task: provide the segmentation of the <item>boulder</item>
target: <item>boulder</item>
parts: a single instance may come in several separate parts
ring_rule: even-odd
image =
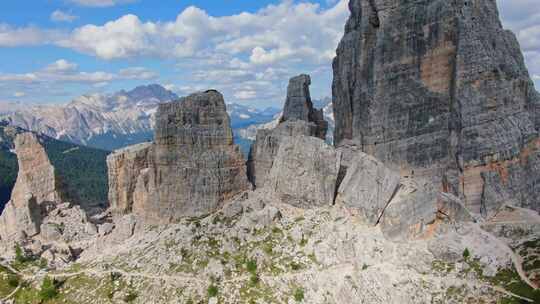
[[[488,201],[481,202],[485,186],[482,176],[483,172],[498,173],[503,182],[499,184],[519,206],[540,210],[540,205],[535,193],[540,192],[539,129],[540,99],[527,70],[516,38],[511,32],[503,29],[499,17],[496,0],[459,1],[434,0],[428,1],[379,0],[350,0],[351,15],[345,27],[345,34],[338,47],[333,66],[333,103],[336,125],[334,137],[337,147],[349,140],[390,167],[400,171],[403,175],[420,177],[459,197],[468,209],[477,214],[483,209],[497,209],[498,201],[491,208]]]
[[[438,215],[444,219],[449,220],[453,222],[474,222],[475,219],[471,212],[465,207],[461,199],[451,194],[447,193],[440,193],[437,207]]]
[[[316,134],[317,128],[315,124],[300,120],[293,120],[280,123],[274,130],[258,130],[255,142],[252,144],[248,160],[248,176],[253,185],[257,187],[262,187],[265,183],[268,175],[272,167],[280,146],[281,141],[284,137],[309,136]]]
[[[380,223],[382,232],[388,239],[396,241],[406,241],[429,236],[430,230],[430,226],[435,223],[437,216],[437,207],[438,189],[434,189],[429,181],[408,178],[402,180],[402,184],[397,194],[388,205],[385,210]]]
[[[400,177],[399,173],[392,171],[379,161],[373,157],[365,153],[359,152],[352,161],[352,165],[348,168],[345,176],[339,187],[336,199],[336,204],[341,204],[349,208],[355,209],[368,224],[373,225],[378,224],[385,209],[397,192],[400,185]]]
[[[281,140],[280,146],[267,180],[265,186],[275,198],[282,202],[301,208],[309,208],[325,206],[331,206],[334,201],[334,197],[336,190],[336,184],[339,167],[339,158],[337,153],[334,148],[326,144],[323,140],[314,137],[302,136],[297,137],[285,137]]]

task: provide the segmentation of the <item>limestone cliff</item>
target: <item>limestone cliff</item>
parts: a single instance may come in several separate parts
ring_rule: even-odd
[[[437,0],[412,2],[403,0],[351,0],[349,6],[352,14],[345,27],[345,35],[339,45],[334,63],[333,99],[336,124],[335,142],[338,146],[345,140],[352,140],[364,151],[376,157],[389,166],[401,170],[403,176],[421,176],[431,180],[436,188],[460,196],[472,211],[486,215],[494,202],[493,196],[513,198],[506,202],[540,211],[540,204],[535,194],[540,193],[540,150],[538,114],[540,99],[529,76],[515,36],[501,27],[495,0],[457,1]],[[491,189],[499,189],[494,194]]]
[[[198,216],[216,211],[224,202],[237,194],[250,188],[247,180],[245,162],[238,146],[234,145],[232,131],[223,96],[219,92],[211,90],[206,92],[194,94],[175,102],[160,105],[156,117],[155,142],[119,151],[108,159],[109,167],[111,207],[115,211],[124,213],[131,211],[152,221],[167,222],[188,216]]]

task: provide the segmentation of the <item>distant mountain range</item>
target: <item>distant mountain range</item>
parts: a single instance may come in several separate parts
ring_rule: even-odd
[[[17,104],[0,104],[0,120],[6,120],[12,125],[43,134],[56,139],[110,151],[137,143],[148,141],[153,139],[154,115],[159,104],[172,101],[179,98],[176,94],[157,84],[145,86],[140,86],[130,91],[120,91],[111,95],[97,94],[85,95],[77,98],[66,105],[43,105],[27,107]],[[280,110],[269,108],[263,110],[238,104],[228,104],[227,109],[231,118],[232,127],[235,131],[271,121]],[[236,137],[245,150],[247,142],[241,137]]]

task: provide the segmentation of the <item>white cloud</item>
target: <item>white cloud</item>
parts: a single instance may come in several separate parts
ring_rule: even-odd
[[[40,45],[50,43],[56,40],[59,34],[55,31],[49,30],[43,30],[33,26],[16,28],[6,24],[0,24],[0,47],[6,47],[27,46]]]
[[[78,69],[78,65],[74,63],[68,61],[64,59],[60,59],[48,65],[44,70],[48,72],[55,73],[67,73],[76,71]]]
[[[246,100],[253,99],[257,97],[257,92],[255,91],[239,91],[235,93],[234,92],[234,97],[241,100]]]
[[[158,74],[143,67],[133,67],[129,68],[123,69],[119,71],[119,76],[125,79],[146,80],[154,79],[158,77],[159,76]]]
[[[51,21],[58,22],[72,22],[77,19],[78,19],[78,16],[72,15],[68,13],[64,12],[60,10],[55,10],[51,15],[50,17]]]
[[[18,98],[26,96],[26,93],[22,92],[16,92],[12,95],[17,98]]]
[[[107,7],[114,6],[120,4],[131,3],[137,1],[135,0],[68,0],[71,2],[82,6],[95,7]]]

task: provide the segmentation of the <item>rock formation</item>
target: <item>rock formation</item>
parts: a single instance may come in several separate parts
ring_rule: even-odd
[[[62,198],[61,192],[59,188],[60,182],[54,168],[51,164],[45,150],[34,133],[27,132],[16,136],[15,143],[15,151],[17,155],[19,171],[16,184],[13,190],[12,196],[12,200],[16,207],[22,206],[19,203],[25,204],[25,197],[29,194],[40,204],[60,201]]]
[[[324,114],[322,109],[319,110],[314,108],[311,100],[309,88],[311,84],[311,79],[309,75],[302,74],[302,75],[297,76],[290,79],[287,91],[287,98],[285,104],[281,121],[300,120],[308,122],[313,122],[316,126],[315,132],[313,136],[318,137],[322,139],[326,139],[326,134],[328,127],[328,122],[325,121]]]
[[[351,16],[345,27],[345,35],[339,45],[334,63],[333,99],[336,124],[335,142],[338,147],[347,140],[355,142],[363,151],[376,157],[388,166],[401,171],[402,176],[415,176],[430,180],[435,190],[441,190],[458,196],[472,212],[486,215],[503,202],[540,210],[537,195],[540,191],[540,140],[538,135],[540,99],[529,76],[515,36],[501,27],[495,0],[456,1],[436,0],[411,3],[403,0],[351,0],[350,4]]]
[[[285,136],[314,136],[325,140],[328,124],[324,119],[322,110],[314,109],[311,99],[309,89],[311,82],[310,76],[306,75],[300,75],[290,79],[287,92],[287,97],[282,117],[277,127],[272,130],[259,130],[254,143],[251,148],[248,163],[248,175],[250,180],[255,187],[263,187],[278,151],[281,140]]]
[[[137,178],[143,169],[148,168],[149,151],[153,145],[150,143],[144,143],[116,151],[107,158],[109,189],[109,203],[112,210],[121,213],[128,213],[132,211],[133,197],[136,186]]]
[[[322,139],[306,136],[297,136],[295,137],[287,136],[282,138],[279,148],[266,182],[265,187],[272,192],[278,201],[298,207],[305,208],[311,208],[325,206],[331,206],[334,200],[337,178],[339,170],[339,162],[340,158],[334,148],[325,143]]]
[[[249,189],[246,173],[245,161],[238,147],[233,144],[233,137],[229,118],[222,95],[216,91],[211,90],[206,92],[194,94],[175,102],[160,105],[156,117],[155,142],[130,148],[118,152],[108,158],[109,167],[111,208],[115,211],[123,213],[131,211],[152,221],[161,222],[169,222],[182,217],[203,215],[215,211],[227,200],[241,192]]]
[[[387,206],[398,192],[400,184],[400,177],[398,172],[392,171],[386,167],[375,158],[362,152],[358,152],[352,161],[352,165],[347,170],[347,174],[339,186],[335,203],[359,210],[361,217],[368,223],[372,225],[378,224]]]
[[[39,233],[42,219],[42,214],[47,204],[54,204],[62,199],[58,187],[59,183],[58,179],[46,153],[35,134],[29,133],[18,134],[15,140],[15,150],[17,155],[19,170],[16,183],[12,193],[11,199],[0,217],[0,239],[8,240],[11,239],[17,239],[28,236],[33,236]]]

